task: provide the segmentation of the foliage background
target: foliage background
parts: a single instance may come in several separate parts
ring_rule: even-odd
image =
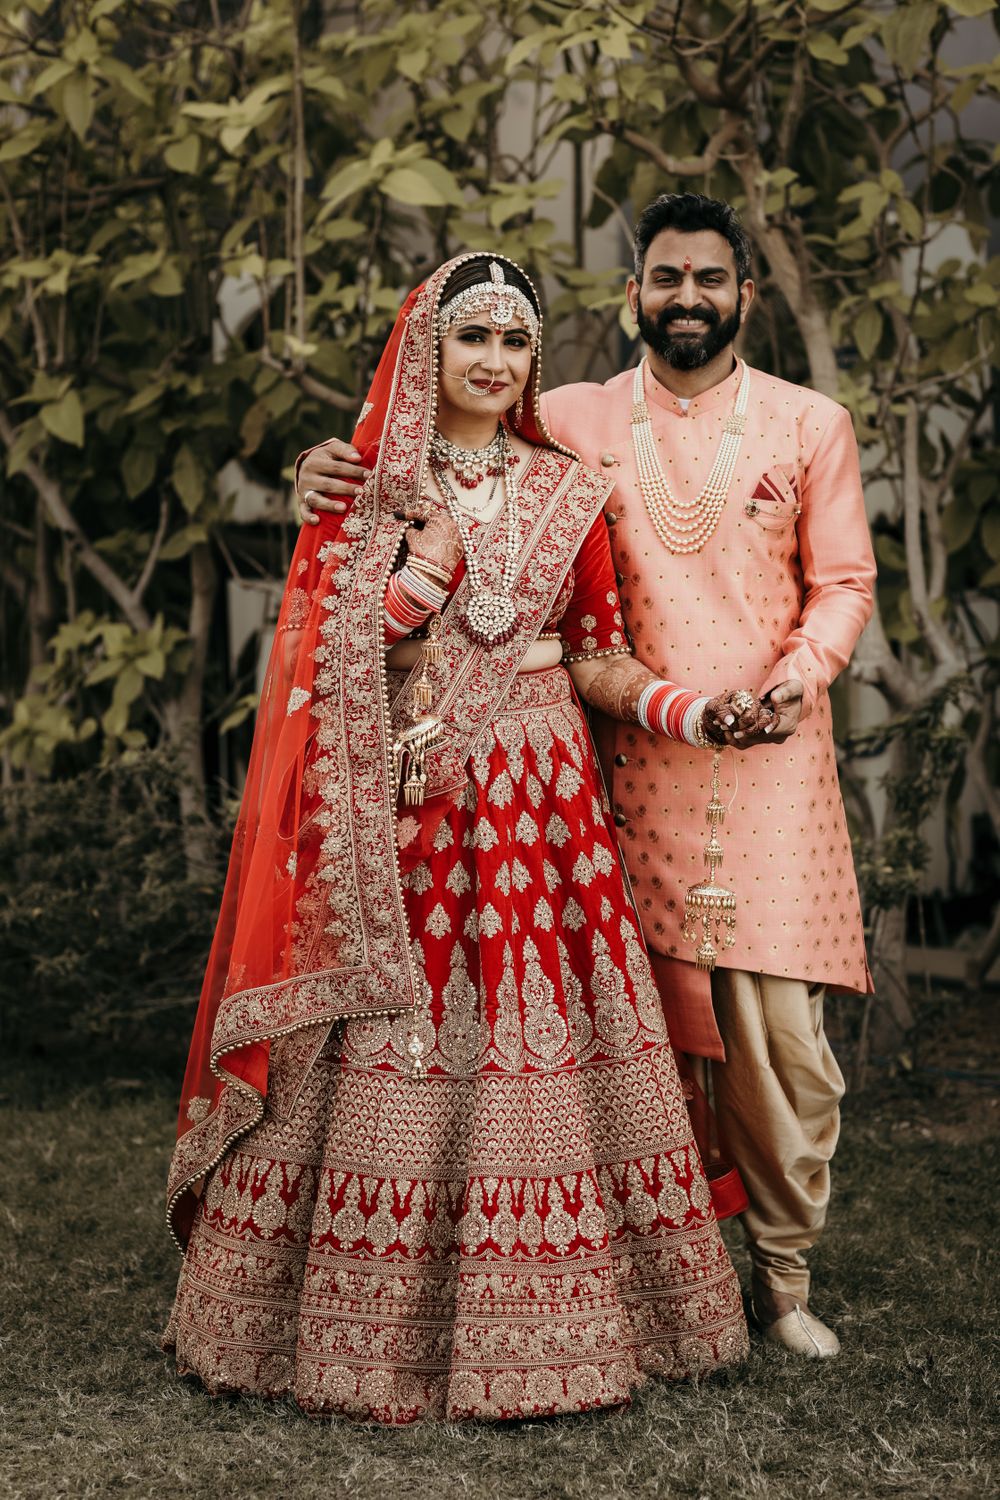
[[[878,726],[844,731],[844,774],[886,1014],[901,1033],[913,1020],[901,976],[906,917],[928,862],[927,817],[943,797],[954,814],[968,786],[988,830],[975,871],[988,890],[1000,835],[994,720],[1000,556],[994,366],[1000,267],[988,240],[1000,206],[996,145],[976,134],[997,91],[996,10],[990,0],[857,5],[834,0],[595,3],[517,0],[486,12],[472,0],[412,4],[237,0],[0,0],[0,409],[2,554],[0,728],[5,823],[0,915],[11,952],[3,970],[9,1016],[59,1014],[89,1026],[191,989],[190,954],[209,930],[228,813],[248,741],[255,665],[251,651],[228,671],[224,581],[280,576],[290,550],[286,465],[301,446],[349,428],[402,289],[457,247],[497,247],[525,263],[549,289],[549,379],[601,378],[628,357],[632,331],[620,318],[625,266],[588,263],[596,229],[628,217],[656,192],[685,185],[734,200],[755,239],[761,295],[744,343],[753,362],[837,396],[852,409],[878,509],[879,613],[854,662]],[[72,1002],[90,943],[119,956],[131,1001],[107,963],[84,1004]],[[240,493],[256,483],[275,498],[248,523],[240,518]],[[980,978],[1000,944],[996,921],[971,966]],[[860,772],[873,755],[890,782],[885,794]]]

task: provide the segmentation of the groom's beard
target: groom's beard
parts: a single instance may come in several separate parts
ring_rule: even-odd
[[[640,297],[637,301],[636,317],[640,336],[647,346],[668,365],[680,371],[690,371],[704,367],[734,340],[741,326],[741,310],[739,302],[730,318],[722,319],[716,310],[706,305],[691,309],[667,308],[654,319],[645,316]],[[701,318],[705,325],[704,333],[671,333],[671,325],[679,319]]]

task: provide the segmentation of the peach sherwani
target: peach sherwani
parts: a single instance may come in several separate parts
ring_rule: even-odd
[[[698,554],[672,556],[657,537],[639,489],[631,438],[632,370],[605,383],[565,386],[547,394],[542,406],[554,435],[618,481],[605,509],[626,620],[638,659],[662,676],[709,695],[742,685],[763,692],[792,677],[803,681],[805,698],[799,729],[785,744],[724,754],[724,800],[735,799],[721,833],[726,858],[720,875],[737,896],[736,944],[719,958],[725,967],[866,991],[870,985],[852,854],[837,774],[827,687],[844,667],[871,612],[875,572],[851,419],[846,410],[828,398],[754,369],[751,382],[746,432],[719,527]],[[628,724],[603,725],[616,821],[647,941],[654,954],[689,962],[666,964],[668,1025],[683,1049],[721,1056],[706,980],[693,966],[693,948],[679,934],[685,889],[703,877],[709,753],[656,737]],[[712,466],[742,372],[739,366],[729,378],[683,407],[646,369],[646,398],[663,467],[674,493],[686,498],[699,491]],[[705,1015],[703,1029],[685,1009],[685,997]],[[668,1002],[670,987],[677,990],[680,1014]]]

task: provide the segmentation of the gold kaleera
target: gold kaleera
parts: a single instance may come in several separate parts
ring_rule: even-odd
[[[425,762],[426,752],[438,742],[443,731],[442,720],[426,711],[432,706],[432,686],[427,667],[439,664],[443,649],[440,642],[442,623],[440,613],[434,613],[428,622],[426,639],[423,643],[420,676],[414,686],[411,711],[412,722],[401,731],[393,746],[393,763],[397,786],[401,792],[405,806],[423,806],[427,777]]]
[[[715,968],[719,948],[731,948],[735,945],[736,901],[734,893],[716,882],[716,870],[723,860],[723,850],[718,838],[718,828],[724,820],[726,810],[720,799],[721,749],[716,748],[713,756],[711,797],[706,810],[706,820],[710,829],[710,837],[704,851],[704,858],[709,870],[708,879],[688,889],[685,899],[682,933],[684,940],[698,944],[695,957],[696,967],[710,972]]]

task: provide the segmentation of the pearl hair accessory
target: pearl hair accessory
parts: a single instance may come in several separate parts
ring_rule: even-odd
[[[632,436],[639,481],[648,513],[663,544],[674,556],[698,552],[715,531],[728,495],[745,430],[750,384],[750,372],[745,362],[733,410],[723,425],[723,434],[711,472],[699,493],[692,500],[679,500],[674,496],[660,463],[644,390],[644,372],[647,362],[644,357],[635,370],[633,385]]]
[[[437,335],[442,339],[457,323],[469,321],[478,314],[487,314],[494,329],[499,332],[509,328],[517,318],[524,324],[533,352],[537,342],[539,330],[539,318],[528,297],[517,287],[506,283],[502,266],[497,261],[490,261],[489,268],[491,279],[489,283],[479,283],[460,292],[440,308],[437,317]]]

